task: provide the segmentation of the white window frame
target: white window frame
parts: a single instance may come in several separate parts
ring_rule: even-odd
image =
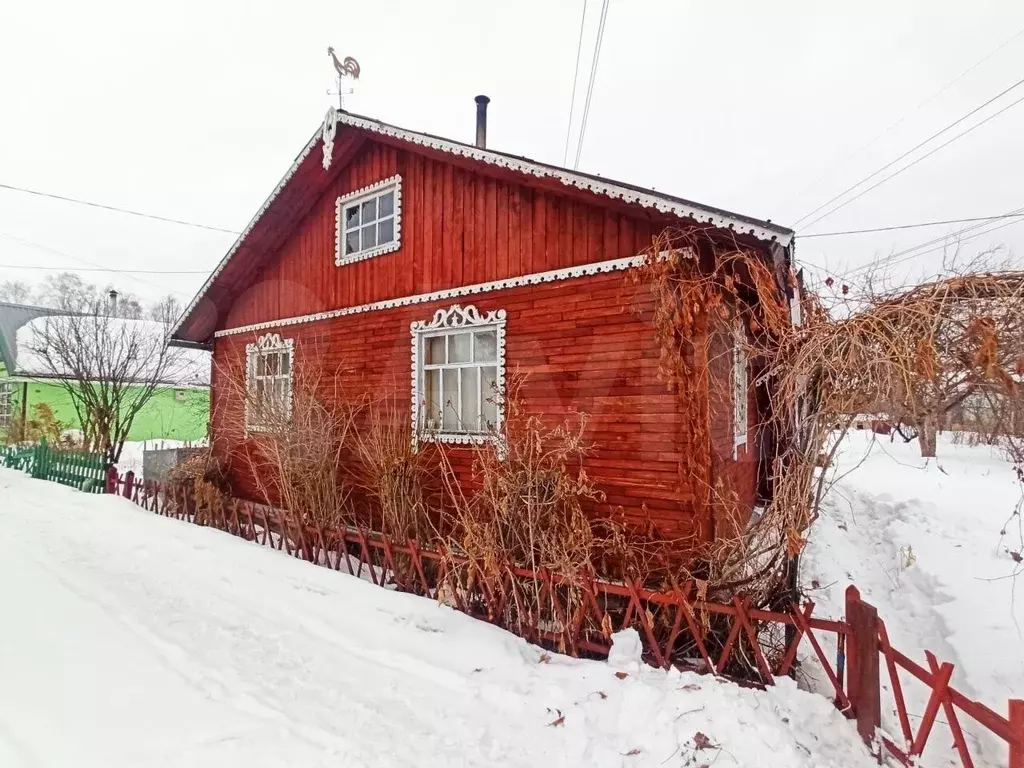
[[[449,308],[437,310],[431,321],[416,321],[411,324],[412,342],[412,423],[415,447],[420,441],[464,444],[481,443],[496,438],[503,424],[505,388],[505,336],[506,314],[505,309],[481,313],[472,305],[455,305]],[[485,429],[478,425],[476,429],[445,430],[442,425],[429,424],[426,409],[426,370],[458,370],[472,368],[479,369],[496,366],[496,392],[485,393],[482,375],[477,374],[477,385],[481,388],[477,395],[477,409],[482,413],[484,400],[491,399],[495,406],[495,424]],[[471,339],[469,361],[462,363],[426,364],[426,340],[442,336],[446,338],[469,331]],[[494,361],[475,361],[475,333],[494,330],[496,335],[496,353]],[[443,389],[443,374],[441,374],[441,400],[446,401]],[[461,399],[455,406],[458,414],[462,413]],[[462,378],[460,372],[458,397],[461,398]]]
[[[401,175],[395,175],[382,181],[337,198],[336,203],[336,248],[335,261],[337,267],[396,251],[401,247],[402,181]],[[347,231],[356,231],[365,226],[362,220],[356,228],[345,230],[345,209],[361,205],[373,199],[379,198],[391,192],[394,196],[394,212],[389,216],[374,219],[374,223],[378,224],[383,220],[393,217],[393,239],[385,244],[359,250],[350,254],[345,253]]]
[[[255,407],[259,381],[264,382],[263,392],[267,391],[267,383],[271,389],[275,389],[278,383],[282,383],[284,388],[283,401],[284,414],[280,414],[282,423],[291,419],[293,395],[294,365],[294,339],[283,339],[277,333],[269,333],[246,346],[246,388],[245,423],[247,432],[265,432],[274,426],[260,419],[261,413]],[[286,373],[281,373],[281,367],[275,374],[258,374],[259,360],[282,354],[288,358],[288,369]]]
[[[737,458],[739,446],[747,446],[748,439],[749,417],[748,411],[749,395],[749,363],[745,346],[746,334],[742,321],[736,320],[733,326],[732,353],[733,402],[733,457]]]
[[[12,398],[13,392],[13,382],[0,380],[0,428],[7,428],[11,426],[13,415],[13,402]]]

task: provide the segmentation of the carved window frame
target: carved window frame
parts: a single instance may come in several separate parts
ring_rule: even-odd
[[[747,446],[748,440],[749,416],[749,364],[746,346],[746,332],[743,323],[738,320],[733,323],[732,334],[733,422],[733,456],[737,458],[739,446]]]
[[[414,448],[421,442],[438,442],[460,444],[479,444],[497,439],[503,424],[506,380],[505,348],[506,312],[502,309],[482,313],[473,305],[454,305],[446,309],[438,309],[430,321],[416,321],[411,324],[412,363],[411,370],[412,409],[411,414]],[[477,410],[483,412],[483,400],[492,398],[495,409],[495,424],[485,429],[445,430],[442,424],[436,427],[428,423],[426,409],[426,340],[446,336],[454,336],[466,332],[470,334],[471,344],[468,362],[457,363],[431,364],[429,368],[437,370],[460,370],[459,378],[460,396],[462,384],[461,369],[476,368],[479,389]],[[475,361],[476,334],[495,331],[495,361]],[[492,365],[496,367],[494,391],[489,397],[483,392],[483,369]]]
[[[397,174],[382,181],[337,198],[336,203],[336,238],[335,259],[336,267],[350,264],[399,250],[401,246],[402,196],[402,177]],[[389,242],[349,254],[345,254],[346,232],[344,218],[345,209],[382,197],[390,192],[394,194],[393,230],[393,239]],[[379,224],[381,219],[375,218],[374,223]]]
[[[284,410],[280,422],[285,423],[291,419],[292,412],[295,359],[294,350],[294,339],[284,339],[277,333],[269,333],[246,345],[245,427],[248,433],[269,431],[273,425],[260,417],[256,407],[258,382],[270,383],[272,386],[279,382],[283,385],[282,405]],[[277,373],[259,373],[260,360],[267,361],[273,357],[277,358],[279,367],[282,360],[287,360],[288,373],[280,373],[280,366]]]

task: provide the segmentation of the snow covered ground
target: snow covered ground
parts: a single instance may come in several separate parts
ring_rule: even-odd
[[[966,695],[1006,715],[1007,699],[1024,697],[1024,572],[1016,580],[1007,576],[1020,569],[1012,553],[1021,549],[1021,518],[1014,515],[1021,491],[1010,464],[990,448],[955,445],[947,436],[940,436],[937,459],[922,460],[918,445],[858,431],[848,436],[837,461],[837,472],[843,476],[811,531],[802,566],[802,580],[823,615],[840,616],[844,613],[843,591],[852,581],[879,610],[894,646],[925,666],[925,648],[955,665],[952,684]],[[967,718],[961,724],[979,740],[986,765],[1006,764],[1006,748],[999,740],[985,738],[981,728]],[[927,690],[908,675],[901,677],[907,694],[912,727],[917,728],[927,700]],[[941,714],[934,748],[925,753],[938,765],[948,756],[949,739]],[[883,691],[883,711],[889,704]]]
[[[744,689],[712,678],[639,667],[629,633],[617,637],[613,663],[575,660],[544,652],[507,633],[420,598],[386,591],[358,579],[305,563],[219,532],[152,515],[118,497],[92,496],[0,469],[0,765],[5,768],[267,766],[738,766],[790,768],[873,765],[852,726],[822,697],[803,692],[787,679],[768,691]]]

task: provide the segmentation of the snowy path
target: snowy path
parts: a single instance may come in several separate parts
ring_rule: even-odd
[[[158,766],[655,766],[866,766],[871,764],[850,725],[824,699],[800,691],[786,679],[771,692],[745,690],[707,677],[640,669],[626,659],[617,666],[549,655],[502,631],[419,598],[389,592],[351,577],[309,565],[221,533],[154,516],[119,498],[89,496],[0,469],[0,764],[6,768]]]
[[[1006,715],[1007,699],[1024,697],[1024,575],[1016,591],[1014,581],[1005,577],[1016,568],[1010,551],[1020,547],[1019,519],[1012,516],[1021,492],[1010,464],[986,447],[957,446],[941,435],[937,460],[922,460],[918,445],[858,432],[850,434],[836,462],[841,478],[811,531],[802,566],[802,581],[825,615],[839,616],[844,613],[843,590],[852,582],[879,610],[894,646],[922,664],[926,648],[955,666],[952,682],[960,691]],[[978,765],[1005,766],[1006,746],[967,718],[963,724],[980,757]],[[927,702],[928,690],[908,675],[903,677],[912,725],[917,728]],[[952,756],[949,733],[940,717],[941,737],[931,739],[925,755],[932,765],[960,764]],[[883,711],[892,732],[898,733],[891,697],[883,693]]]

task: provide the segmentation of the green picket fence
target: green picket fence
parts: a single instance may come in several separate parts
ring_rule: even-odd
[[[106,457],[101,453],[92,453],[74,450],[53,449],[44,441],[39,444],[20,448],[16,447],[8,448],[3,458],[3,466],[28,472],[33,478],[49,480],[90,493],[103,493],[105,489],[106,471]]]

